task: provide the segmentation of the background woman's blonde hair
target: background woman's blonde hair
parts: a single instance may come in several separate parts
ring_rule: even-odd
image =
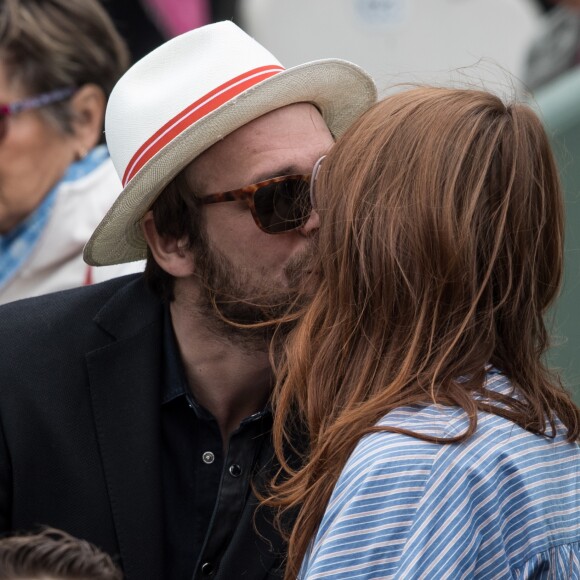
[[[316,186],[316,203],[321,219],[316,266],[322,282],[285,348],[273,397],[275,412],[274,443],[282,468],[265,503],[281,510],[298,510],[297,522],[289,539],[287,578],[295,578],[304,553],[320,522],[336,480],[357,442],[389,411],[403,405],[434,403],[463,407],[470,421],[469,430],[456,437],[444,440],[399,430],[413,436],[440,443],[463,441],[476,430],[478,409],[504,416],[533,433],[553,436],[556,416],[566,425],[570,441],[579,438],[580,413],[558,380],[542,362],[549,340],[543,316],[558,292],[562,274],[563,232],[563,201],[555,162],[542,123],[528,107],[518,104],[505,105],[498,97],[483,91],[423,87],[398,93],[375,105],[339,141],[323,163]],[[486,368],[490,363],[506,374],[521,395],[516,399],[485,390]],[[299,469],[292,469],[283,458],[295,437],[308,436],[311,445]]]

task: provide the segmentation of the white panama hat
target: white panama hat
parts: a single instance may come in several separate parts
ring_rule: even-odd
[[[84,252],[85,262],[95,266],[118,264],[146,258],[146,246],[140,227],[140,221],[163,189],[180,171],[205,150],[240,127],[269,112],[293,103],[310,102],[318,108],[333,135],[339,137],[357,117],[377,100],[376,86],[370,76],[358,66],[340,59],[317,60],[285,70],[269,51],[231,22],[225,21],[201,27],[169,40],[133,65],[114,87],[106,109],[105,132],[110,155],[124,188],[87,243]]]

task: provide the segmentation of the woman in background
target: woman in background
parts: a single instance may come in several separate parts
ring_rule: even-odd
[[[106,102],[114,84],[127,66],[128,58],[126,47],[106,14],[96,0],[3,0],[0,6],[0,303],[106,279],[135,269],[114,267],[92,271],[82,260],[83,246],[120,191],[121,185],[104,145],[99,145],[103,135],[103,119]]]
[[[563,203],[556,167],[545,132],[535,113],[523,105],[505,103],[483,91],[419,87],[390,97],[374,106],[346,133],[319,166],[312,199],[321,223],[312,269],[319,279],[311,301],[286,346],[273,399],[275,412],[274,439],[282,470],[265,502],[283,512],[297,510],[298,516],[290,536],[286,578],[438,579],[576,578],[580,577],[580,413],[556,375],[546,368],[543,357],[550,342],[543,317],[557,294],[562,275],[563,247]],[[301,467],[294,469],[283,459],[295,436],[306,435],[311,442]]]

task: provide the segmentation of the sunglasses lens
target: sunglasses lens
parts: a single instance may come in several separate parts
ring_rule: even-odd
[[[256,191],[254,198],[254,203],[257,217],[263,229],[269,233],[280,233],[290,231],[302,226],[307,220],[311,212],[309,184],[301,178],[295,178],[269,184]]]

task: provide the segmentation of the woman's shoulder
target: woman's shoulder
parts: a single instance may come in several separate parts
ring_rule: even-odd
[[[470,421],[462,409],[437,405],[418,405],[399,408],[382,418],[377,425],[391,431],[375,431],[360,440],[340,475],[319,531],[319,540],[313,553],[328,562],[337,555],[333,551],[347,536],[351,544],[357,544],[357,557],[367,569],[375,565],[386,577],[437,577],[451,566],[485,570],[479,577],[504,577],[493,566],[500,563],[505,570],[542,567],[536,555],[552,559],[553,546],[566,546],[579,541],[577,522],[579,445],[567,442],[562,433],[552,438],[534,434],[494,413],[479,412],[475,434],[454,443],[440,442],[464,433]],[[487,388],[511,395],[513,390],[506,378],[493,371],[488,378]],[[351,566],[353,555],[349,551],[347,566]],[[393,567],[393,576],[386,574]]]
[[[530,432],[506,418],[496,414],[482,411],[478,412],[476,432],[466,439],[455,442],[447,442],[464,434],[470,426],[469,416],[462,408],[433,404],[426,404],[397,408],[383,417],[376,426],[383,429],[362,437],[345,467],[366,465],[368,469],[380,469],[382,464],[390,465],[394,462],[412,464],[429,462],[431,469],[447,469],[451,465],[456,469],[506,471],[516,468],[525,469],[534,462],[539,465],[559,460],[579,461],[579,445],[566,441],[564,428],[553,437],[543,436]],[[492,368],[488,375],[486,388],[510,396],[517,396],[507,378]]]

